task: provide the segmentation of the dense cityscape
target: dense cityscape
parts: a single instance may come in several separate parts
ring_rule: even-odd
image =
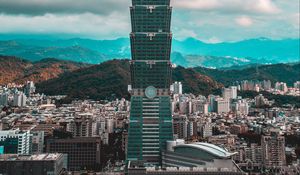
[[[227,24],[235,27],[230,29],[234,36],[256,33],[245,28],[257,26],[263,15],[275,16],[283,12],[275,4],[285,9],[288,4],[264,0],[255,2],[221,1],[175,1],[174,6],[179,9],[173,16],[184,21],[174,23],[184,29],[171,28],[173,8],[170,0],[132,0],[129,6],[131,25],[126,22],[124,17],[114,7],[125,9],[124,4],[102,0],[104,9],[92,1],[84,2],[63,0],[23,3],[2,2],[5,6],[0,8],[0,19],[13,12],[14,20],[3,20],[7,23],[19,18],[29,18],[20,26],[25,27],[32,25],[38,34],[44,34],[52,24],[60,23],[50,32],[60,35],[69,35],[67,31],[72,30],[70,36],[88,36],[81,29],[93,36],[97,36],[87,25],[96,25],[97,30],[114,36],[125,29],[132,28],[127,39],[117,39],[119,44],[105,44],[113,41],[96,41],[75,39],[55,41],[48,36],[47,40],[24,40],[0,42],[0,99],[0,175],[261,175],[300,175],[300,93],[299,65],[299,48],[294,40],[285,40],[278,45],[268,41],[264,48],[258,43],[267,41],[264,37],[256,40],[245,40],[239,44],[229,41],[224,45],[216,36],[215,22],[221,21],[222,33],[229,30],[225,30]],[[198,38],[211,30],[213,31],[206,44],[192,38],[186,39],[182,45],[178,41],[174,42],[179,51],[172,52],[173,31],[180,35]],[[200,17],[213,14],[212,9],[218,11],[219,19],[211,17],[206,21],[189,22],[195,16]],[[287,17],[294,28],[285,28],[289,33],[293,33],[296,19],[300,11]],[[207,23],[206,27],[198,30],[202,34],[186,29],[182,24],[192,27]],[[292,53],[280,46],[292,44]],[[50,53],[63,60],[42,56]],[[39,19],[37,28],[29,21]],[[36,33],[25,28],[28,36]],[[244,33],[238,33],[237,27],[243,28]],[[273,51],[268,58],[263,55],[268,55],[268,49]],[[70,21],[72,25],[61,31]],[[17,56],[33,59],[26,61]],[[257,52],[251,59],[250,52]],[[280,74],[280,69],[284,69],[285,75]],[[198,15],[195,9],[205,13]],[[70,48],[62,47],[71,43]],[[226,49],[225,45],[236,50]],[[106,25],[112,25],[108,31]],[[266,24],[261,30],[266,31]],[[193,16],[184,15],[190,12]],[[111,14],[105,17],[99,17],[106,14]],[[234,18],[232,14],[240,14]],[[225,22],[225,16],[230,16]],[[246,54],[238,51],[245,50]],[[255,47],[250,46],[253,41]],[[233,25],[228,21],[234,21]]]
[[[9,84],[0,88],[0,105],[2,109],[0,128],[0,160],[1,170],[6,172],[19,171],[32,171],[39,168],[40,162],[46,165],[47,171],[84,172],[102,172],[120,174],[125,172],[125,159],[127,151],[128,128],[130,109],[130,102],[124,99],[117,99],[113,101],[102,101],[82,100],[74,101],[70,104],[58,104],[57,102],[65,96],[51,96],[35,93],[35,86],[33,82],[28,82],[24,85]],[[261,94],[252,99],[243,99],[236,94],[240,86],[233,86],[222,89],[222,96],[210,95],[206,97],[201,95],[185,94],[182,90],[182,82],[176,82],[171,85],[172,98],[171,102],[175,143],[171,144],[192,145],[199,142],[212,144],[224,149],[224,156],[216,159],[223,162],[220,166],[219,163],[209,164],[210,171],[216,171],[220,168],[238,171],[233,169],[232,159],[242,171],[252,174],[268,173],[295,174],[299,173],[299,162],[300,150],[299,146],[300,124],[300,110],[292,106],[272,107],[272,100],[265,99]],[[170,157],[177,155],[177,159],[185,161],[184,156],[189,156],[166,152],[162,160],[166,165]],[[24,164],[32,163],[27,170],[18,169],[17,162]],[[285,89],[277,88],[275,82],[275,87],[267,86],[274,91],[283,94]],[[299,81],[294,87],[288,88],[299,93]],[[31,162],[35,159],[36,164]]]

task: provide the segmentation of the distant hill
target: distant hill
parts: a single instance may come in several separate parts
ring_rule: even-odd
[[[174,39],[172,49],[172,61],[178,65],[186,67],[195,67],[199,66],[208,67],[219,68],[235,66],[241,66],[251,64],[269,64],[293,62],[299,61],[300,57],[299,55],[300,41],[299,39],[294,39],[274,40],[263,38],[253,39],[229,43],[219,43],[215,44],[205,43],[193,38],[188,38],[188,39],[181,41]],[[36,39],[12,39],[10,40],[6,37],[0,35],[0,40],[3,39],[0,43],[0,54],[16,56],[33,61],[40,60],[44,58],[53,57],[58,59],[95,64],[101,63],[108,60],[130,58],[130,43],[128,38],[121,38],[113,40],[99,40],[81,39],[77,38],[73,39],[44,39],[40,40]]]
[[[37,90],[50,95],[65,94],[71,99],[78,98],[90,98],[100,100],[118,97],[129,97],[127,90],[127,85],[130,84],[130,77],[129,64],[128,60],[111,60],[98,65],[92,65],[84,64],[68,61],[63,61],[55,59],[46,59],[36,62],[31,62],[14,57],[0,56],[0,85],[12,82],[23,83],[28,80],[34,80],[37,84]],[[243,80],[261,80],[282,81],[286,82],[290,85],[294,82],[300,79],[300,63],[295,64],[280,64],[264,66],[257,66],[241,69],[230,70],[210,69],[201,67],[191,68],[186,68],[179,66],[173,69],[173,81],[181,81],[183,84],[183,89],[185,93],[189,93],[207,95],[213,93],[218,93],[221,87],[231,85],[233,82]]]
[[[189,38],[182,41],[173,41],[173,50],[181,53],[185,55],[200,55],[217,56],[222,57],[227,56],[241,58],[246,58],[263,59],[278,63],[282,61],[286,62],[295,61],[299,61],[300,56],[299,55],[300,43],[299,39],[293,39],[273,40],[266,38],[259,38],[227,43],[221,43],[211,44],[205,43],[193,38]]]
[[[2,84],[6,84],[12,82],[14,82],[17,78],[22,77],[23,77],[25,70],[29,69],[33,66],[31,62],[24,60],[19,59],[15,57],[12,57],[0,56],[0,85]]]
[[[85,63],[93,64],[100,63],[106,61],[110,59],[110,57],[106,55],[96,51],[83,47],[77,45],[65,47],[50,46],[48,47],[35,46],[33,41],[32,45],[26,45],[24,44],[20,41],[0,41],[0,54],[5,55],[9,55],[23,58],[30,61],[38,61],[47,58],[56,58],[62,60],[66,60]]]
[[[178,52],[173,52],[172,55],[172,63],[182,66],[187,67],[197,67],[199,66],[208,68],[229,69],[236,67],[241,67],[251,65],[249,66],[254,65],[259,64],[257,65],[269,63],[269,61],[264,59],[245,58],[241,58],[228,56],[222,56],[224,57],[218,56],[210,56],[190,55],[185,55],[185,56]]]
[[[173,81],[177,81],[182,82],[183,86],[183,92],[186,93],[192,93],[197,95],[201,94],[202,95],[208,96],[210,94],[218,92],[218,91],[222,86],[223,88],[223,84],[219,83],[210,77],[204,74],[202,74],[196,71],[192,68],[186,68],[179,66],[180,67],[176,67],[173,71]]]
[[[71,97],[77,97],[84,98],[88,97],[96,99],[103,99],[113,97],[129,97],[127,90],[127,85],[130,84],[130,80],[129,65],[127,60],[119,61],[121,60],[113,60],[91,67],[80,69],[74,72],[63,74],[59,77],[39,84],[38,88],[41,92],[45,92],[47,94],[53,94],[60,92],[67,94]],[[300,79],[300,65],[298,64],[291,65],[281,64],[274,65],[253,67],[239,70],[225,70],[209,69],[200,67],[192,68],[186,68],[179,66],[173,69],[173,81],[181,81],[183,84],[183,89],[185,93],[189,93],[207,95],[213,93],[219,93],[219,89],[224,85],[227,86],[232,85],[232,82],[244,80],[261,80],[282,81],[286,82],[290,85]]]
[[[70,97],[79,98],[107,99],[114,96],[119,97],[129,97],[129,94],[127,92],[127,87],[130,81],[129,66],[128,61],[112,60],[98,65],[94,65],[90,67],[86,68],[80,69],[71,73],[66,73],[55,79],[43,82],[37,85],[38,91],[53,95],[60,91],[61,94],[65,94]]]
[[[107,99],[117,97],[124,97],[128,98],[129,96],[127,89],[128,84],[130,84],[130,77],[129,64],[128,60],[113,60],[101,64],[92,66],[87,68],[80,69],[76,71],[70,73],[66,73],[57,78],[43,82],[37,85],[38,91],[53,95],[59,92],[63,94],[67,94],[69,97],[78,98]],[[191,69],[186,69],[182,67],[179,67],[173,70],[173,80],[182,82],[184,87],[184,91],[187,93],[203,94],[208,95],[223,86],[212,79],[195,71]]]
[[[0,85],[6,84],[12,82],[19,83],[23,83],[29,80],[36,82],[40,82],[44,81],[58,77],[61,73],[70,72],[89,65],[76,63],[75,62],[65,61],[54,59],[46,59],[33,63],[19,58],[7,56],[0,56]]]
[[[270,80],[273,82],[285,82],[289,84],[291,86],[295,81],[299,81],[300,79],[300,63],[296,63],[298,64],[286,64],[264,65],[258,65],[251,67],[250,67],[243,69],[227,70],[211,69],[200,67],[194,68],[194,70],[202,74],[209,76],[215,80],[227,86],[232,84],[232,83],[236,81],[247,80]]]

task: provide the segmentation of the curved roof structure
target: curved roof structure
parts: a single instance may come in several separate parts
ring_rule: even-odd
[[[198,150],[202,152],[204,152],[215,156],[221,158],[228,158],[237,153],[231,153],[222,148],[212,144],[208,143],[200,142],[195,142],[197,143],[188,144],[178,145],[174,147],[174,149],[179,148],[190,148]]]

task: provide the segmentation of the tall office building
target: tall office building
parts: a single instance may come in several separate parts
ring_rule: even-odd
[[[271,132],[271,134],[270,135],[262,136],[261,141],[262,151],[263,159],[263,163],[265,167],[271,167],[276,168],[286,165],[285,145],[285,137],[280,135],[276,132]]]
[[[170,55],[172,36],[170,29],[172,8],[170,6],[170,0],[132,0],[132,5],[130,8],[132,27],[132,33],[130,34],[132,58],[131,62],[131,84],[130,88],[131,98],[131,111],[128,136],[128,144],[127,161],[140,161],[155,165],[161,165],[161,152],[166,146],[166,141],[173,139],[170,96],[171,74],[171,68]]]

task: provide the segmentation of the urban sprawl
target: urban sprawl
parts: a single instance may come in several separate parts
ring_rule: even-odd
[[[300,82],[295,82],[293,87],[287,87],[285,83],[276,83],[273,88],[270,81],[255,82],[249,81],[243,81],[233,86],[222,88],[222,96],[212,95],[206,96],[183,93],[181,81],[173,83],[170,89],[172,93],[171,108],[172,112],[174,141],[168,141],[166,150],[162,155],[162,164],[166,173],[183,171],[188,172],[226,171],[240,173],[258,174],[262,173],[271,174],[299,174],[300,154],[299,146],[300,124],[300,109],[292,106],[272,107],[273,101],[267,99],[261,94],[252,99],[244,99],[237,95],[238,91],[248,90],[259,91],[263,90],[278,94],[299,95]],[[24,85],[9,84],[0,88],[0,104],[1,108],[0,119],[0,174],[11,174],[15,171],[39,172],[46,171],[55,174],[72,172],[73,174],[85,172],[104,172],[114,174],[122,174],[126,171],[137,171],[125,163],[127,151],[128,128],[130,112],[130,102],[124,99],[117,99],[112,101],[77,100],[69,104],[58,104],[58,102],[66,96],[61,95],[55,96],[48,96],[43,94],[35,93],[35,86],[33,82],[28,82]],[[190,155],[189,150],[198,149],[214,149],[223,155],[213,156],[213,161],[197,159]],[[155,168],[148,167],[142,170],[149,174],[158,172]],[[183,165],[192,165],[188,169]]]

